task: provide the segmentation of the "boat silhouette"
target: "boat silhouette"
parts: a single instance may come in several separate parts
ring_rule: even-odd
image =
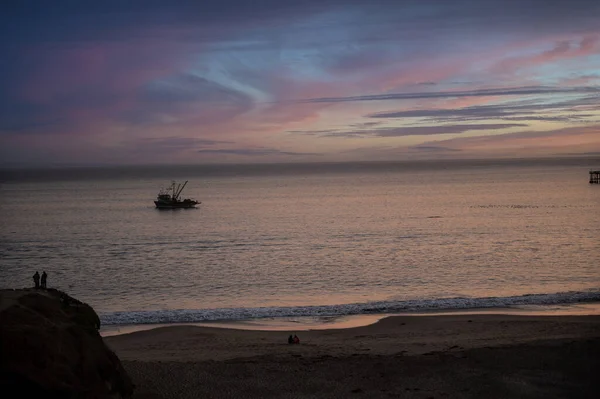
[[[156,208],[163,209],[193,208],[198,204],[202,203],[191,198],[181,199],[181,194],[188,181],[185,181],[183,184],[172,181],[170,186],[160,190],[156,200],[154,201]]]

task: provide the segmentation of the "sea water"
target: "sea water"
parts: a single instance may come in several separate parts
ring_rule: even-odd
[[[599,159],[573,160],[419,163],[386,163],[80,168],[2,172],[0,194],[0,288],[30,287],[35,270],[48,272],[48,284],[94,306],[105,325],[218,321],[299,317],[332,317],[350,315],[541,305],[556,305],[600,301],[600,186],[588,184],[588,169],[600,163]],[[170,180],[189,181],[182,195],[202,201],[197,209],[156,210],[153,203],[159,189],[170,184]]]

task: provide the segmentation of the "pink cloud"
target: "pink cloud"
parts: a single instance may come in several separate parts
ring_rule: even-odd
[[[259,113],[255,115],[254,123],[257,128],[269,131],[287,131],[293,126],[305,126],[318,121],[327,110],[335,106],[335,104],[300,104],[287,101],[291,100],[336,95],[348,95],[352,89],[347,86],[320,80],[309,81],[296,79],[293,72],[285,68],[279,68],[269,73],[268,77],[273,95],[278,101],[262,106]]]
[[[454,54],[446,52],[435,55],[420,56],[407,60],[399,60],[374,74],[366,77],[361,83],[361,88],[375,92],[398,91],[421,82],[449,82],[453,80],[462,80],[467,75],[467,81],[473,79],[482,81],[476,86],[483,87],[493,85],[501,80],[503,85],[524,85],[536,82],[535,76],[518,75],[514,72],[527,68],[585,57],[600,53],[600,33],[589,33],[581,36],[574,36],[537,37],[527,40],[511,41],[499,46],[494,46],[476,51],[464,52]],[[521,56],[507,58],[507,54],[543,47],[549,43],[554,43],[551,49],[542,52]],[[511,76],[508,83],[507,76]]]
[[[72,47],[38,46],[28,50],[28,58],[35,67],[18,90],[17,99],[46,108],[53,118],[68,122],[61,126],[61,133],[88,133],[99,130],[114,122],[114,116],[134,107],[136,102],[136,91],[146,83],[179,71],[190,65],[190,60],[184,45],[163,42],[136,40],[138,41],[94,43]]]
[[[469,61],[464,59],[438,59],[427,62],[424,60],[418,63],[413,63],[377,77],[377,81],[372,82],[372,86],[384,92],[391,91],[395,91],[407,85],[412,86],[421,82],[439,82],[461,74],[468,67]]]
[[[390,160],[449,159],[500,158],[563,156],[581,154],[600,154],[600,125],[575,127],[543,132],[526,132],[492,135],[485,135],[474,137],[462,137],[451,139],[425,142],[417,145],[392,147],[376,145],[366,146],[352,150],[351,159],[371,159],[376,158]]]
[[[555,42],[554,46],[550,49],[536,54],[506,58],[495,64],[492,69],[493,73],[507,74],[511,74],[519,70],[562,61],[593,55],[600,52],[600,35],[596,34],[591,34],[586,36],[574,39],[572,38],[559,40]]]
[[[547,131],[526,131],[514,133],[491,135],[484,135],[473,137],[462,137],[425,143],[424,145],[433,145],[453,150],[458,150],[464,153],[481,154],[506,154],[516,156],[521,156],[545,154],[549,155],[570,152],[600,152],[600,124],[591,126],[583,126],[571,127]]]

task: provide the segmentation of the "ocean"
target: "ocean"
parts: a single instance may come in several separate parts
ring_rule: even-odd
[[[116,325],[301,318],[331,318],[352,315],[542,306],[600,302],[600,185],[588,184],[588,169],[600,166],[600,158],[592,159],[386,163],[109,167],[32,170],[4,170],[0,175],[0,288],[30,287],[35,270],[48,272],[48,286],[60,289],[93,306],[105,326]],[[153,203],[159,189],[168,186],[171,180],[189,181],[183,194],[201,201],[197,209],[156,210]]]

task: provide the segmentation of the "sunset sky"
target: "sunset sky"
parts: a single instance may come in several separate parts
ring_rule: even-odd
[[[600,1],[558,0],[383,0],[361,1],[350,0],[80,1],[6,1],[0,7],[0,166],[174,163],[172,164],[349,161],[600,155]]]

